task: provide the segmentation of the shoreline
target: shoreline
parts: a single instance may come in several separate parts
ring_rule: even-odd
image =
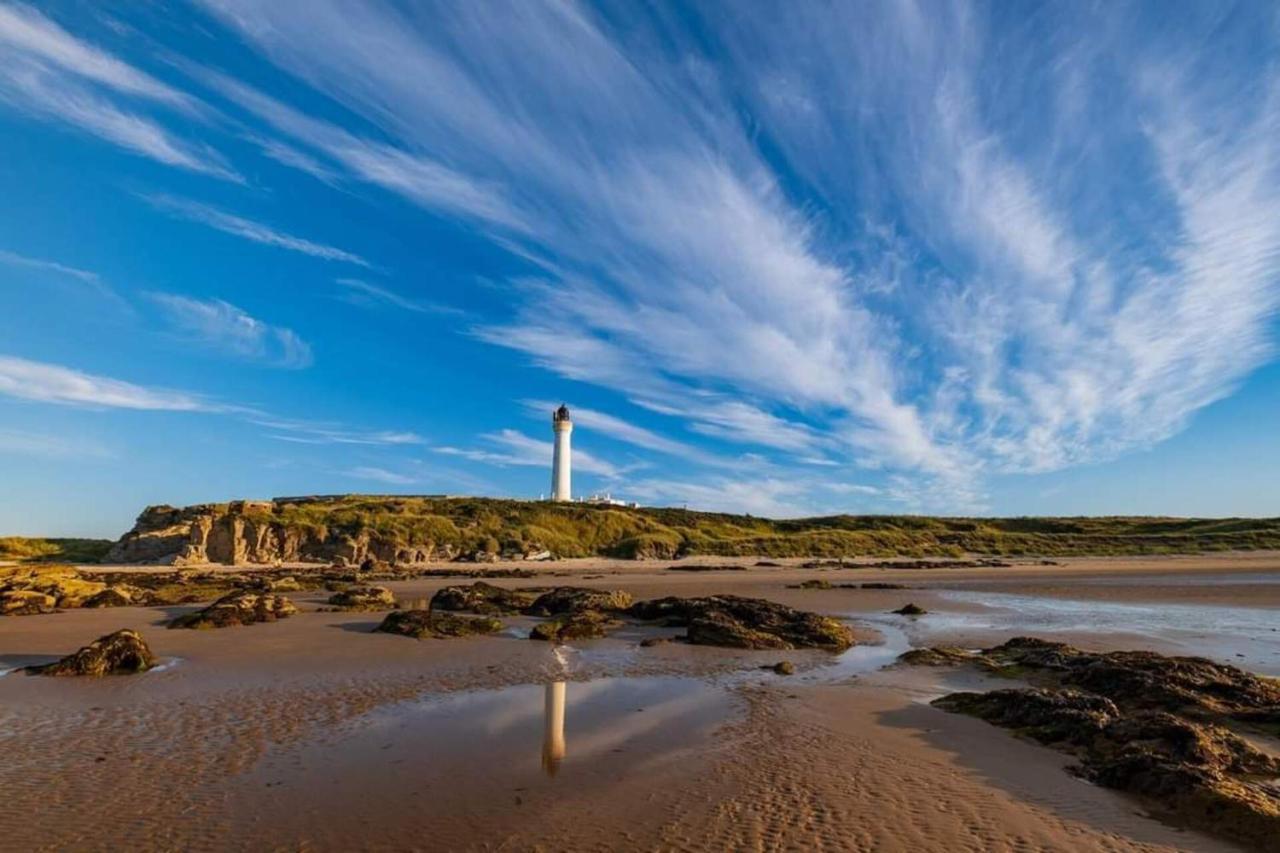
[[[425,846],[415,815],[429,816],[433,845],[461,849],[530,849],[782,847],[896,849],[930,846],[1133,850],[1234,848],[1143,816],[1137,800],[1081,783],[1063,770],[1066,758],[976,720],[948,714],[925,704],[936,694],[983,684],[975,673],[864,668],[854,654],[878,664],[898,649],[874,645],[873,631],[913,646],[945,639],[972,647],[1008,639],[1008,630],[972,620],[993,608],[952,598],[954,591],[1019,595],[1044,603],[1076,600],[1120,607],[1199,596],[1238,611],[1280,608],[1280,554],[1263,557],[1168,558],[983,569],[756,568],[719,572],[666,571],[667,561],[622,566],[591,561],[549,565],[534,578],[493,578],[504,588],[559,583],[630,590],[637,598],[731,592],[841,616],[863,629],[847,664],[825,652],[750,652],[670,643],[642,650],[637,642],[652,629],[624,629],[611,638],[556,647],[523,639],[528,619],[508,619],[508,633],[441,642],[367,633],[383,614],[321,612],[324,592],[289,593],[301,612],[277,623],[207,631],[168,631],[162,623],[192,606],[82,610],[0,619],[0,668],[47,661],[115,628],[139,628],[169,669],[135,676],[90,680],[37,678],[14,673],[0,679],[0,724],[8,758],[0,773],[13,813],[28,816],[8,834],[18,847],[242,849],[273,847],[400,849]],[[1034,632],[1100,651],[1126,647],[1179,652],[1178,627],[1154,625],[1138,633]],[[569,753],[553,777],[540,766],[545,684],[568,682],[564,729]],[[383,583],[405,601],[468,578],[420,578]],[[790,588],[805,579],[907,583],[906,590]],[[915,621],[887,613],[910,599],[930,612]],[[788,678],[759,670],[785,657],[799,670]],[[1280,652],[1280,635],[1272,634],[1258,653]]]

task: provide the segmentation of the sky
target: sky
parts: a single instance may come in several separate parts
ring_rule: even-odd
[[[144,506],[319,493],[473,494],[537,498],[550,490],[551,410],[563,401],[574,411],[574,488],[654,504],[787,516],[836,513],[1280,515],[1280,6],[1270,2],[944,2],[775,3],[361,2],[326,0],[0,3],[0,534],[119,536]]]

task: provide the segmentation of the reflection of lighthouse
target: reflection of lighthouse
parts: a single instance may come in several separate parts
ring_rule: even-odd
[[[566,754],[566,747],[564,735],[565,701],[566,697],[566,681],[553,682],[545,686],[544,737],[542,753],[542,767],[549,776],[554,776]]]
[[[573,427],[568,408],[562,404],[553,414],[554,441],[552,487],[551,496],[553,501],[571,501],[571,456],[570,437]]]

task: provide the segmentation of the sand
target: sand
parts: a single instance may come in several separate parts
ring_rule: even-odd
[[[381,615],[319,612],[323,594],[291,594],[303,613],[279,623],[213,631],[168,631],[162,624],[188,607],[88,610],[0,620],[0,669],[51,660],[111,630],[140,629],[164,663],[160,672],[96,680],[0,676],[0,833],[6,848],[26,850],[723,850],[1032,850],[1231,849],[1223,843],[1161,823],[1132,798],[1085,784],[1064,771],[1066,758],[977,721],[940,712],[926,703],[947,690],[977,685],[978,675],[881,666],[906,647],[940,640],[977,647],[1020,633],[1061,638],[1088,647],[1199,653],[1280,675],[1280,555],[1095,561],[993,569],[749,568],[744,571],[674,572],[659,564],[582,561],[538,565],[546,580],[499,580],[507,586],[568,582],[629,590],[637,596],[723,592],[760,596],[849,618],[867,645],[837,661],[822,652],[743,652],[681,645],[637,646],[653,629],[629,628],[612,638],[559,649],[521,638],[533,620],[511,619],[503,636],[423,642],[369,632]],[[563,760],[548,762],[549,688],[563,681]],[[835,583],[896,582],[910,590],[800,590],[787,587],[815,577]],[[389,584],[402,600],[425,596],[449,581],[427,579]],[[931,611],[916,621],[886,614],[909,600]],[[786,657],[801,671],[787,679],[759,669]],[[1187,624],[1186,611],[1213,613],[1208,629]]]

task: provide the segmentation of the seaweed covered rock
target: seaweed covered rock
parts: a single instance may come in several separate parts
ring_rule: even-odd
[[[897,610],[892,611],[893,614],[907,616],[918,616],[927,614],[926,610],[912,603],[908,603]]]
[[[117,584],[110,586],[86,600],[79,606],[86,608],[102,608],[136,606],[150,606],[161,603],[155,594],[149,590],[129,584]]]
[[[226,595],[199,611],[179,617],[170,624],[170,628],[204,629],[246,625],[264,622],[272,622],[295,614],[298,610],[288,598],[270,593],[241,590]]]
[[[1014,689],[981,693],[958,693],[939,698],[932,704],[950,711],[968,714],[1033,738],[1080,758],[1080,774],[1099,785],[1151,798],[1155,806],[1178,820],[1265,851],[1280,851],[1280,791],[1270,781],[1280,775],[1280,759],[1259,750],[1224,727],[1195,721],[1162,711],[1123,712],[1107,698],[1074,690]]]
[[[667,625],[687,627],[689,643],[754,649],[818,648],[841,652],[854,644],[853,632],[838,620],[818,614],[794,609],[768,600],[727,595],[689,598],[669,597],[639,602],[627,611],[635,618],[661,621]]]
[[[586,611],[577,613],[565,614],[536,625],[531,631],[530,639],[550,641],[558,643],[570,640],[600,638],[606,636],[609,631],[621,625],[620,621],[598,611]]]
[[[821,579],[811,579],[799,583],[787,587],[793,589],[818,590],[829,590],[835,588],[829,581]]]
[[[54,612],[57,607],[57,600],[51,595],[33,590],[14,589],[0,591],[0,615],[34,615]]]
[[[140,634],[132,630],[124,629],[102,637],[76,652],[50,664],[28,667],[28,673],[53,676],[98,676],[144,672],[155,665],[156,659]]]
[[[328,604],[345,609],[367,611],[387,610],[396,608],[396,600],[393,593],[388,588],[377,586],[354,586],[336,592],[328,598]]]
[[[909,650],[898,657],[897,661],[901,664],[927,666],[955,666],[973,663],[977,663],[981,661],[980,653],[954,647],[927,647]]]
[[[464,617],[449,613],[439,613],[428,610],[415,609],[391,612],[373,631],[390,633],[420,639],[431,638],[444,639],[489,634],[502,630],[504,624],[496,618],[484,616]]]
[[[477,581],[469,585],[459,585],[445,587],[437,591],[431,600],[431,608],[449,611],[469,611],[481,614],[503,614],[520,612],[530,607],[538,597],[538,592],[530,590],[513,590],[500,587],[481,581]]]
[[[630,593],[619,590],[603,590],[591,588],[566,586],[556,588],[537,597],[527,609],[528,614],[538,616],[549,616],[587,611],[610,612],[626,611],[634,603]]]
[[[1016,730],[1046,744],[1067,743],[1086,744],[1121,714],[1113,702],[1099,696],[1070,690],[1056,691],[1033,689],[1006,689],[982,693],[953,693],[935,700],[932,704],[946,710],[977,717],[999,726]]]

